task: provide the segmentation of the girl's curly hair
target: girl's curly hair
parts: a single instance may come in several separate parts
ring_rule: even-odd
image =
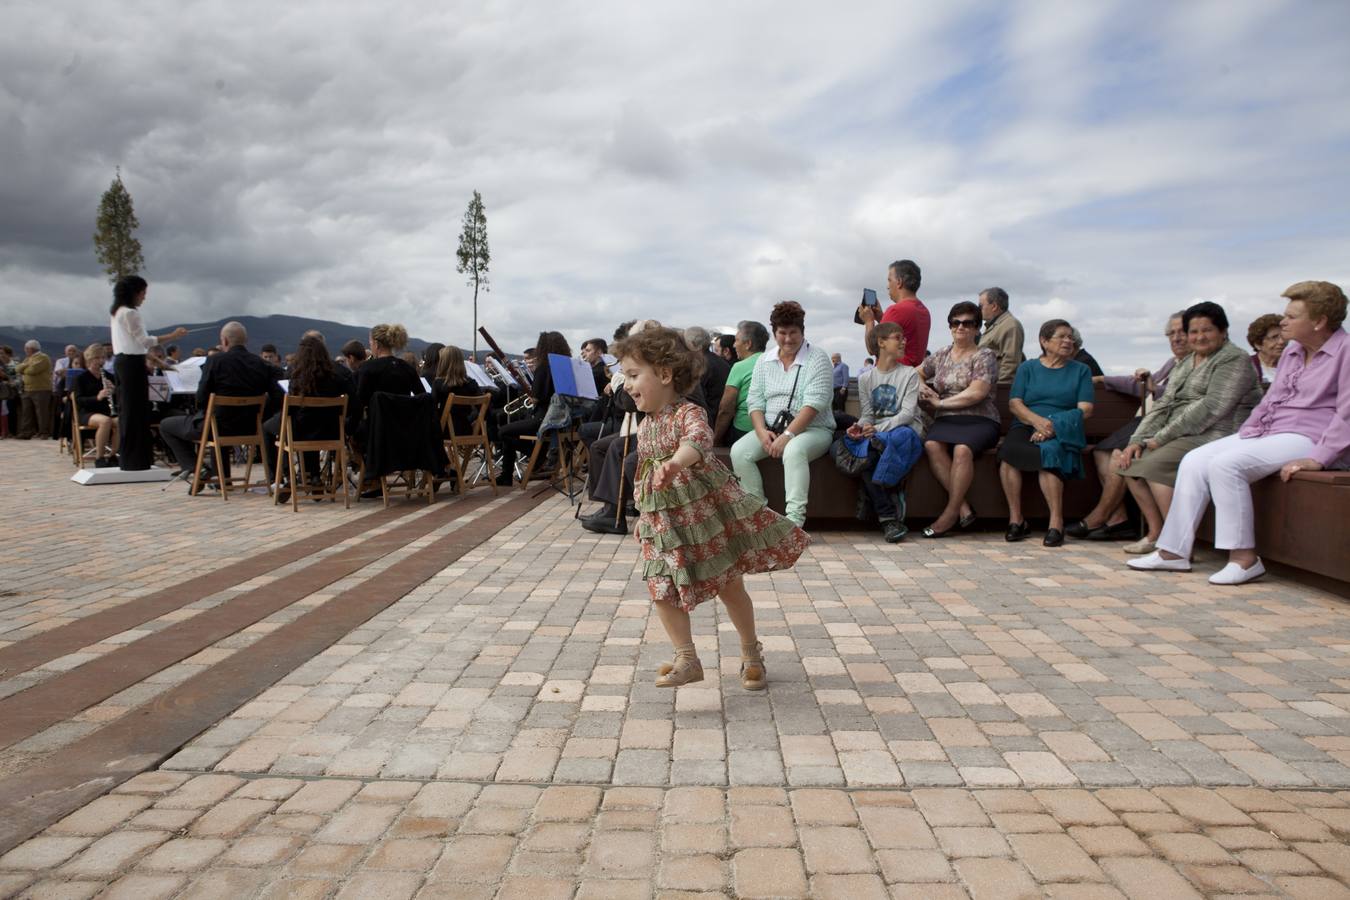
[[[685,395],[691,390],[704,371],[704,360],[701,354],[689,349],[681,332],[660,325],[633,332],[610,349],[618,359],[632,358],[658,369],[667,368],[671,370],[673,387],[678,394]]]

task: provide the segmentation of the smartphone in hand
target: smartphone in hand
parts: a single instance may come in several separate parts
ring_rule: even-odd
[[[880,315],[879,302],[875,290],[869,288],[863,290],[861,305],[867,306],[873,308],[874,312],[874,323],[880,321]],[[855,324],[865,324],[856,309],[854,320]]]

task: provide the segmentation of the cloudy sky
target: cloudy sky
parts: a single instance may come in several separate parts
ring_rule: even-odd
[[[454,268],[459,221],[474,188],[485,196],[492,252],[492,291],[480,299],[480,319],[512,350],[532,343],[540,328],[560,329],[574,344],[637,315],[714,327],[766,316],[774,301],[796,298],[806,306],[808,336],[857,364],[864,353],[851,311],[864,286],[884,292],[886,263],[907,256],[923,266],[922,297],[935,312],[934,347],[946,344],[945,309],[995,283],[1006,288],[1029,331],[1052,314],[1071,318],[1108,370],[1161,362],[1165,315],[1200,298],[1224,302],[1240,333],[1253,315],[1281,309],[1280,290],[1309,277],[1350,284],[1350,4],[1333,0],[967,3],[454,3],[14,2],[0,14],[0,323],[74,324],[102,321],[110,295],[90,241],[99,197],[119,165],[137,207],[151,288],[149,323],[283,312],[360,323],[403,321],[415,336],[469,345],[472,294]]]

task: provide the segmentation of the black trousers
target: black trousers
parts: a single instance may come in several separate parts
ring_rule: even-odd
[[[269,480],[274,480],[277,460],[277,448],[281,427],[281,416],[279,412],[264,421],[263,426],[264,449],[263,454],[265,470]],[[318,451],[307,451],[303,454],[303,472],[311,477],[320,473],[320,455]],[[290,475],[289,471],[283,471],[283,480],[287,480]]]
[[[117,402],[119,417],[119,467],[126,471],[148,470],[153,465],[153,440],[151,430],[151,404],[149,398],[148,373],[145,364],[145,356],[138,354],[117,354],[114,359],[114,370],[117,381]]]
[[[523,436],[536,434],[542,421],[542,417],[530,417],[525,419],[519,419],[500,425],[498,432],[499,444],[502,449],[502,474],[512,473],[518,455],[527,452],[528,443],[522,440]]]
[[[616,506],[621,502],[630,502],[633,495],[633,483],[637,469],[637,435],[630,435],[628,442],[628,454],[624,454],[624,438],[619,435],[608,435],[597,440],[591,445],[590,469],[588,473],[588,497]],[[624,472],[622,495],[619,488],[620,472]]]

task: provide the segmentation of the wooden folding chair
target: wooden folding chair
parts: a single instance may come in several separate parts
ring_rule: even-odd
[[[448,398],[441,420],[441,428],[448,457],[457,477],[457,492],[464,495],[469,487],[467,473],[470,461],[476,453],[481,454],[487,478],[495,496],[500,494],[493,472],[493,460],[492,447],[487,435],[486,421],[489,410],[491,398],[488,394],[476,396],[460,396],[451,394]],[[475,410],[470,431],[464,435],[455,434],[452,412],[454,406],[467,407]]]
[[[279,503],[284,458],[288,463],[286,469],[290,482],[291,504],[294,512],[299,510],[299,496],[303,492],[308,499],[336,501],[338,494],[338,482],[341,482],[341,494],[345,508],[350,508],[350,496],[346,479],[347,458],[345,424],[347,397],[301,397],[288,395],[284,399],[281,415],[273,489],[274,505]],[[326,409],[338,409],[338,436],[330,439],[296,440],[293,433],[292,411],[299,409]],[[330,478],[311,485],[304,461],[306,452],[329,452],[332,462]]]
[[[520,481],[520,489],[526,491],[542,454],[556,439],[558,448],[558,467],[550,476],[548,480],[550,484],[556,485],[565,480],[569,481],[577,477],[578,465],[581,460],[578,450],[585,448],[580,440],[575,421],[567,426],[556,430],[551,430],[543,435],[524,435],[521,440],[535,443]],[[572,491],[564,491],[570,497]]]
[[[216,468],[215,480],[219,486],[223,501],[227,501],[231,489],[246,492],[254,487],[268,487],[269,483],[266,479],[256,483],[251,482],[251,471],[254,464],[252,449],[248,449],[246,470],[241,484],[235,484],[236,478],[225,475],[223,448],[245,447],[256,448],[260,462],[264,451],[262,422],[267,396],[235,397],[211,393],[209,397],[198,451],[190,494],[196,496],[203,485],[202,470],[208,448],[212,450]],[[257,407],[254,433],[241,435],[224,435],[220,433],[216,417],[217,411],[222,408],[240,408]]]
[[[83,444],[83,438],[86,432],[96,436],[97,428],[90,426],[80,426],[79,421],[79,413],[75,394],[72,390],[68,395],[71,412],[71,433],[68,445],[76,468],[83,469],[85,460],[90,458],[90,454],[97,456],[98,446],[91,446],[90,451],[85,451]]]

